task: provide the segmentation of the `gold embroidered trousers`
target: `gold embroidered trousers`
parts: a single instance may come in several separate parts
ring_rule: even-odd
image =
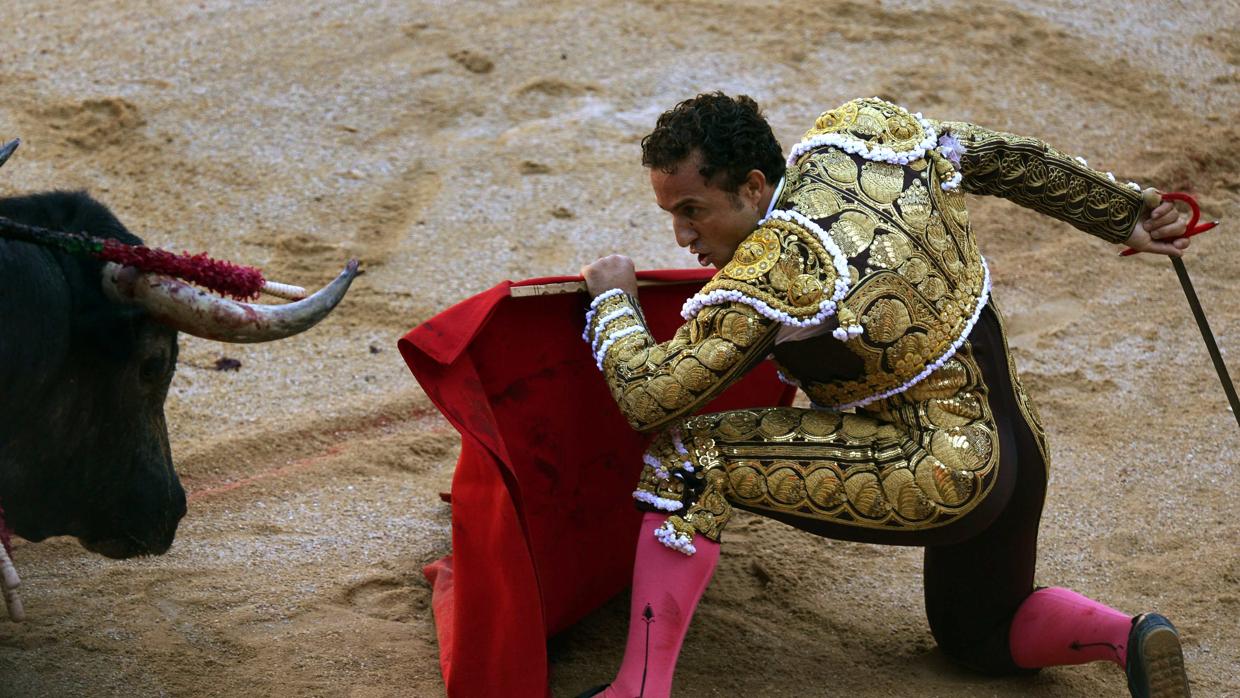
[[[687,418],[659,434],[648,452],[636,495],[642,509],[672,513],[671,525],[684,534],[699,533],[717,541],[735,506],[768,516],[820,535],[862,541],[925,545],[968,537],[1000,510],[1011,489],[1001,464],[1001,440],[986,374],[999,374],[1005,394],[998,401],[1034,432],[1041,444],[1041,428],[1011,368],[996,312],[988,308],[978,329],[948,362],[908,390],[850,413],[791,407],[731,411]]]

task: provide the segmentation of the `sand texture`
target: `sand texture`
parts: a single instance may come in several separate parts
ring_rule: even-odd
[[[460,439],[416,386],[394,347],[397,337],[435,312],[502,279],[569,273],[602,254],[625,251],[643,268],[692,266],[653,200],[637,145],[662,110],[697,92],[717,89],[756,96],[787,149],[820,111],[857,96],[883,95],[929,115],[1038,136],[1127,181],[1195,193],[1222,228],[1199,239],[1187,263],[1232,370],[1240,373],[1240,42],[1238,1],[1148,3],[1009,0],[994,2],[615,2],[360,2],[224,0],[7,0],[0,37],[0,136],[26,142],[0,174],[0,193],[85,187],[152,245],[197,251],[263,267],[273,279],[310,286],[325,284],[354,255],[367,267],[333,317],[305,335],[271,345],[225,345],[186,337],[166,407],[173,453],[191,501],[176,543],[166,556],[117,562],[94,557],[69,538],[15,546],[29,621],[0,624],[0,696],[442,696],[429,588],[419,569],[450,550],[450,509],[436,495],[449,487]],[[969,206],[1023,376],[1050,433],[1054,465],[1041,535],[1038,583],[1068,586],[1126,611],[1160,610],[1179,625],[1197,696],[1240,695],[1240,488],[1235,479],[1240,437],[1169,263],[1163,258],[1120,259],[1107,244],[1006,202],[976,199]],[[686,641],[676,682],[677,696],[1126,696],[1123,675],[1111,665],[1059,668],[1021,679],[987,679],[956,667],[934,648],[921,603],[920,551],[827,541],[745,514],[729,528],[723,560]],[[620,597],[551,643],[554,692],[566,696],[611,677],[621,658],[626,598]],[[212,370],[224,355],[242,362],[238,371]]]

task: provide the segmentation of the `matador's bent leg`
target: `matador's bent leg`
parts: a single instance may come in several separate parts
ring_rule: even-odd
[[[1002,674],[1045,667],[1108,660],[1125,669],[1132,696],[1184,697],[1190,695],[1175,627],[1155,613],[1132,617],[1064,588],[1033,589],[1037,534],[1047,482],[1046,454],[1036,413],[1031,409],[1008,358],[998,313],[984,317],[972,335],[976,358],[989,387],[988,401],[996,417],[1001,453],[999,468],[1016,478],[1014,492],[997,518],[983,532],[957,544],[927,546],[925,558],[926,608],[932,631],[942,650],[959,661],[987,673]]]

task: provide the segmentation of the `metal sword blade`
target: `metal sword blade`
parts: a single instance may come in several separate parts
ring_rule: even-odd
[[[1228,399],[1233,415],[1240,427],[1240,399],[1231,380],[1214,337],[1210,329],[1186,268],[1182,260],[1176,256],[1170,258],[1207,347],[1209,353]]]

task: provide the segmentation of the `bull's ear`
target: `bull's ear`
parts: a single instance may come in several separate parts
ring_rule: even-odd
[[[0,147],[0,166],[3,166],[4,164],[21,143],[20,139],[14,139]]]

